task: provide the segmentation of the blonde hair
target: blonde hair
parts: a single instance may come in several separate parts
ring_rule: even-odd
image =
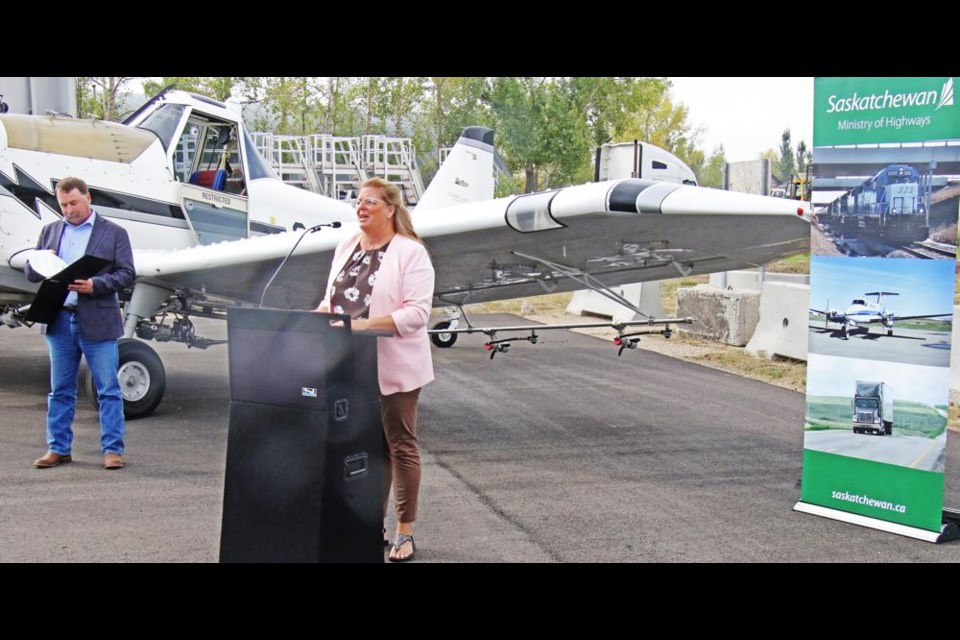
[[[360,189],[368,187],[379,189],[386,203],[396,209],[392,219],[395,232],[418,241],[422,241],[414,229],[410,212],[404,205],[402,195],[399,188],[394,184],[380,178],[370,178],[361,184]]]

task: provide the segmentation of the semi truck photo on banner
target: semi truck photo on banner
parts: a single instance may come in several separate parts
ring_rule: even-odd
[[[807,375],[802,487],[797,510],[936,542],[960,536],[956,522],[945,520],[943,502],[950,377],[950,360],[960,197],[960,109],[954,97],[955,77],[816,78],[814,86],[814,132],[812,200],[815,223],[812,227]]]

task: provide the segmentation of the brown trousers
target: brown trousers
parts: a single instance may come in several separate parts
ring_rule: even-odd
[[[385,435],[384,455],[383,494],[384,516],[386,516],[391,487],[395,483],[395,498],[397,518],[398,522],[411,523],[416,520],[421,473],[421,465],[418,446],[417,427],[417,408],[420,388],[407,392],[402,392],[380,397],[381,405],[381,416]]]

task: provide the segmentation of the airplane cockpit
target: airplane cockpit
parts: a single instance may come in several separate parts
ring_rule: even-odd
[[[167,150],[173,149],[172,158],[174,178],[178,181],[218,191],[245,196],[246,187],[239,141],[241,135],[236,122],[223,121],[191,109],[185,123],[181,125],[188,105],[173,103],[163,103],[143,117],[135,126],[151,131],[157,135]]]
[[[851,304],[854,305],[858,305],[865,306],[866,304],[865,300],[861,299],[854,299]]]
[[[180,181],[215,190],[238,195],[245,195],[246,188],[239,148],[237,126],[232,123],[203,122],[191,118],[177,144],[174,154],[174,164],[176,177]]]

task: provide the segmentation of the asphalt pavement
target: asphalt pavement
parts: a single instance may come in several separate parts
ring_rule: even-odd
[[[619,358],[610,342],[566,331],[545,333],[538,344],[516,343],[510,352],[490,360],[481,336],[462,336],[452,349],[433,349],[437,378],[422,393],[420,425],[425,468],[417,528],[418,562],[959,562],[960,542],[937,545],[793,511],[800,494],[804,395],[643,350],[627,351]],[[128,422],[124,470],[108,472],[101,467],[96,413],[86,401],[79,404],[73,464],[39,471],[30,464],[45,451],[43,426],[49,371],[45,342],[35,329],[0,330],[0,562],[215,562],[218,556],[229,404],[226,346],[200,351],[175,344],[153,344],[167,365],[167,395],[154,417]],[[953,433],[947,440],[946,506],[960,507],[959,441]],[[198,333],[211,338],[225,337],[224,322],[198,321]],[[475,321],[520,323],[517,317],[492,315]]]

